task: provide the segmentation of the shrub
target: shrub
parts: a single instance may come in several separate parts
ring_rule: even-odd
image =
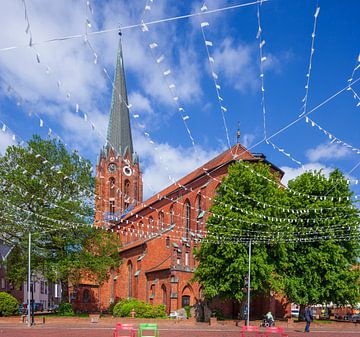
[[[190,309],[191,311],[191,306],[185,306],[184,308],[186,312],[187,318],[190,318],[191,316]]]
[[[131,317],[132,309],[134,309],[135,313],[135,317],[140,318],[157,318],[166,316],[165,305],[153,305],[145,303],[135,299],[131,299],[129,300],[123,300],[119,302],[114,306],[113,311],[113,316],[118,317]]]
[[[64,316],[74,316],[75,314],[73,309],[70,303],[66,302],[64,302],[60,304],[59,309],[59,315]]]
[[[19,305],[15,297],[5,292],[0,292],[0,316],[10,316],[16,314],[18,314]]]

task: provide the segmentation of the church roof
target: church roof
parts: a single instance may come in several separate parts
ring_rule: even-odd
[[[254,161],[258,161],[260,160],[266,163],[271,165],[282,177],[283,171],[278,168],[271,163],[266,160],[263,155],[262,157],[257,154],[253,154],[248,150],[240,144],[236,144],[231,148],[223,152],[219,155],[203,165],[193,171],[173,184],[169,186],[155,195],[151,197],[136,207],[123,218],[123,220],[130,218],[135,214],[146,208],[165,196],[166,196],[180,188],[179,185],[184,186],[190,183],[194,180],[206,174],[205,171],[209,173],[216,169],[228,164],[237,160]]]
[[[133,146],[129,114],[128,102],[124,66],[121,39],[120,37],[118,51],[116,69],[115,73],[110,116],[107,134],[108,147],[113,147],[117,155],[125,156],[127,150],[132,156],[133,152]]]

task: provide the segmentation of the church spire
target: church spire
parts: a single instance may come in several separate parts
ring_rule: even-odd
[[[121,39],[121,31],[120,33],[119,44],[113,90],[110,116],[107,134],[108,147],[114,147],[115,153],[124,157],[128,150],[131,157],[133,154],[133,147],[130,123],[127,94],[124,69],[122,48]]]

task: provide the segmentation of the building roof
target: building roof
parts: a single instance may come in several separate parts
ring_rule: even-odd
[[[11,252],[12,248],[13,247],[6,245],[1,239],[0,241],[0,261],[4,261],[7,257],[10,252]]]
[[[122,48],[121,39],[120,37],[118,51],[116,69],[115,73],[110,116],[107,134],[108,147],[113,147],[117,155],[125,156],[127,150],[131,156],[133,153],[133,146],[129,115],[127,91],[126,86],[124,66]]]
[[[203,165],[193,171],[173,184],[169,186],[155,195],[151,197],[136,207],[123,218],[122,221],[127,219],[143,210],[157,201],[181,188],[180,186],[184,186],[199,178],[204,175],[209,174],[216,169],[220,168],[228,164],[237,160],[256,161],[260,161],[260,160],[269,164],[277,171],[283,176],[283,172],[278,168],[266,160],[264,156],[254,155],[248,150],[240,144],[236,144],[231,148],[223,152],[219,155]]]

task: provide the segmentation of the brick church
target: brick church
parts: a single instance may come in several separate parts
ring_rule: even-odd
[[[83,284],[73,298],[75,308],[85,310],[102,310],[108,308],[110,304],[125,298],[136,298],[147,303],[164,304],[168,313],[188,305],[192,305],[203,298],[201,285],[191,281],[197,263],[194,258],[193,249],[199,247],[202,238],[206,237],[206,221],[212,198],[221,180],[227,173],[228,167],[237,160],[252,162],[261,161],[267,162],[263,155],[253,154],[238,143],[200,167],[145,201],[142,196],[143,186],[140,162],[133,146],[128,104],[122,49],[120,39],[106,144],[101,150],[96,169],[97,192],[95,226],[107,227],[118,233],[120,253],[123,260],[119,270],[112,271],[108,281],[104,285]],[[218,302],[226,317],[236,316],[239,310],[236,302]],[[283,305],[270,296],[266,302],[273,313]],[[271,163],[273,170],[283,173]]]

